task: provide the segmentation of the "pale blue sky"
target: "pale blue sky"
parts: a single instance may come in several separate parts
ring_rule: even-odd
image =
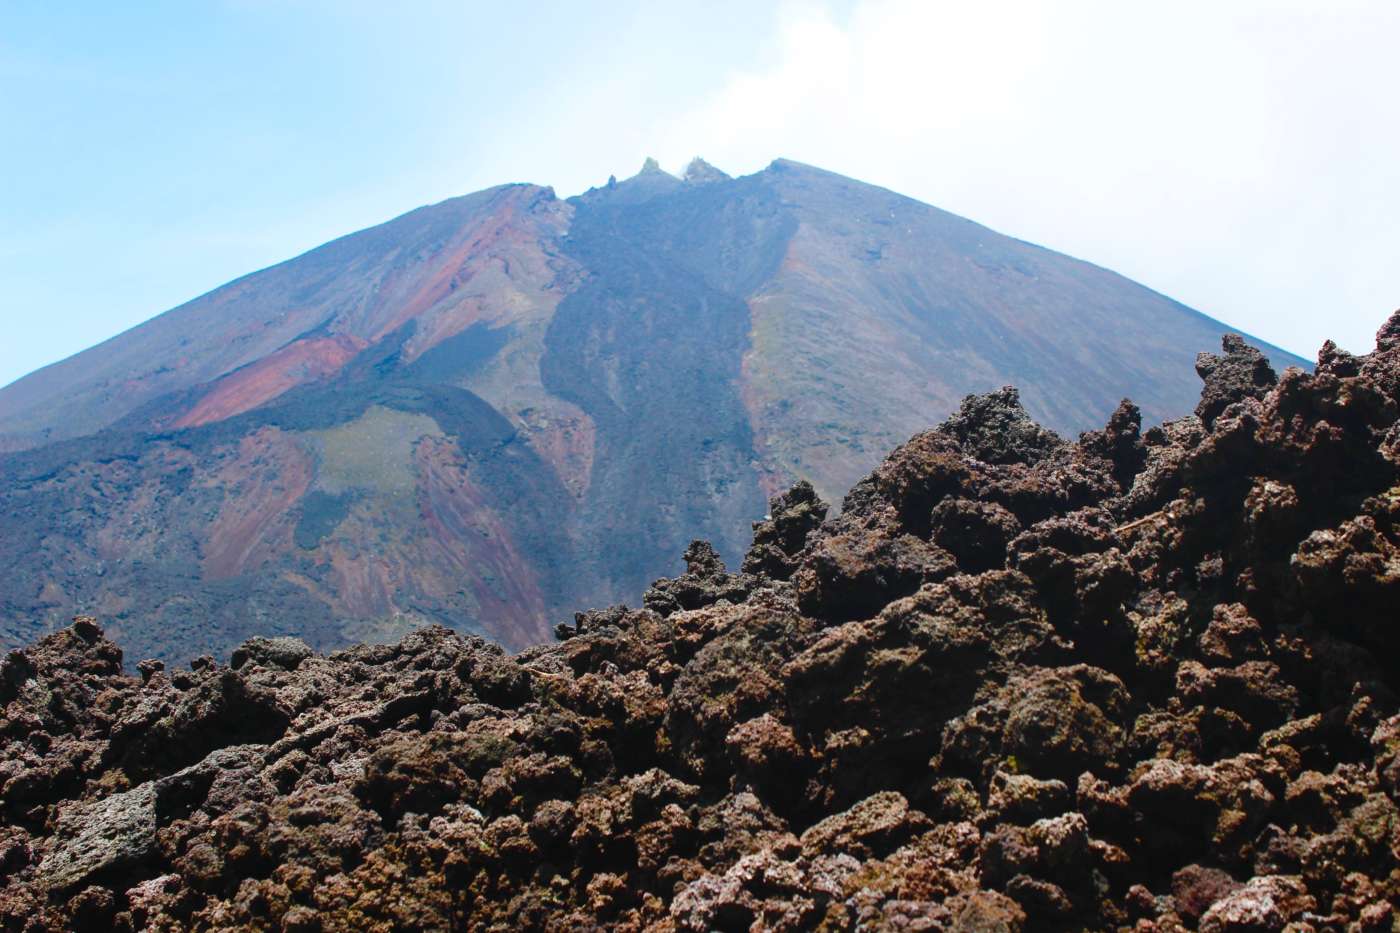
[[[1400,296],[1400,64],[1400,4],[1341,0],[1328,6],[1286,0],[1186,1],[1168,7],[1103,0],[953,2],[906,0],[513,3],[256,0],[64,4],[7,0],[0,11],[0,385],[112,335],[223,282],[422,204],[510,180],[552,184],[564,196],[635,170],[649,153],[674,170],[697,153],[736,175],[786,155],[905,192],[1012,234],[1100,263],[1306,356],[1328,335],[1359,351]]]

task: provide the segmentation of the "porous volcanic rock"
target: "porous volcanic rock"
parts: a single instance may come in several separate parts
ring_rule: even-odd
[[[1069,443],[1030,423],[1012,390],[969,399],[947,424],[912,439],[852,491],[835,518],[805,484],[775,499],[740,570],[731,572],[704,541],[686,551],[687,572],[652,588],[641,607],[581,612],[555,643],[510,656],[489,642],[427,627],[396,643],[319,656],[289,639],[251,641],[227,667],[206,658],[173,673],[148,663],[132,678],[94,620],[86,619],[0,661],[0,928],[8,930],[924,929],[935,930],[1395,930],[1400,914],[1400,715],[1395,614],[1400,534],[1400,313],[1368,357],[1324,347],[1315,373],[1274,373],[1239,340],[1199,365],[1206,384],[1200,413],[1146,432],[1126,402],[1103,429]]]

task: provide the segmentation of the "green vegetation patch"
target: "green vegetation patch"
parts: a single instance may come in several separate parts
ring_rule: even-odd
[[[374,404],[357,419],[332,428],[308,432],[321,459],[316,488],[330,496],[339,496],[353,490],[364,490],[395,497],[412,495],[416,486],[413,465],[413,446],[423,437],[444,437],[444,433],[435,420],[424,414],[404,412]]]

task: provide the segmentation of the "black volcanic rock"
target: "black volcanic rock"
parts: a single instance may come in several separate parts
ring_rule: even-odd
[[[1195,413],[1208,428],[1230,404],[1249,398],[1260,398],[1277,382],[1277,378],[1267,358],[1257,348],[1250,346],[1238,335],[1226,335],[1222,341],[1223,355],[1203,353],[1198,356],[1195,369],[1206,384]]]
[[[1009,392],[968,399],[956,417],[896,449],[831,518],[809,485],[775,498],[741,572],[730,572],[711,544],[692,543],[683,576],[655,584],[644,607],[581,612],[562,643],[517,653],[434,626],[396,642],[316,656],[292,642],[261,640],[240,647],[232,669],[202,658],[189,669],[123,674],[120,651],[86,618],[0,661],[0,928],[29,931],[176,929],[524,929],[1383,930],[1395,927],[1400,894],[1400,690],[1392,636],[1400,369],[1399,312],[1375,352],[1254,386],[1255,367],[1207,367],[1204,399],[1230,398],[1208,426],[1193,415],[1139,437],[1135,409],[1121,404],[1106,429],[1066,443],[1026,422]],[[1336,475],[1340,454],[1358,469]]]
[[[1035,463],[1063,443],[1054,433],[1046,430],[1032,420],[1021,403],[1018,390],[1011,385],[996,391],[964,399],[960,409],[940,426],[940,430],[956,439],[964,452],[969,456],[992,463]]]

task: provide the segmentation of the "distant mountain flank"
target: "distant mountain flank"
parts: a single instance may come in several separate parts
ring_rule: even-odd
[[[1065,434],[1100,427],[1125,395],[1153,422],[1186,414],[1197,400],[1190,367],[1198,352],[1218,347],[1227,326],[1107,270],[1022,242],[892,192],[785,159],[736,179],[697,159],[679,179],[649,161],[640,173],[563,201],[539,185],[509,184],[422,208],[237,280],[78,355],[0,389],[1,558],[13,569],[0,583],[0,640],[23,644],[83,613],[97,614],[131,654],[181,660],[203,653],[224,654],[252,634],[294,633],[321,650],[438,622],[518,647],[543,640],[569,606],[635,600],[693,537],[707,538],[731,561],[741,555],[769,497],[800,478],[834,501],[898,442],[954,412],[963,396],[1015,383],[1035,418]],[[1305,362],[1260,344],[1277,368]]]

